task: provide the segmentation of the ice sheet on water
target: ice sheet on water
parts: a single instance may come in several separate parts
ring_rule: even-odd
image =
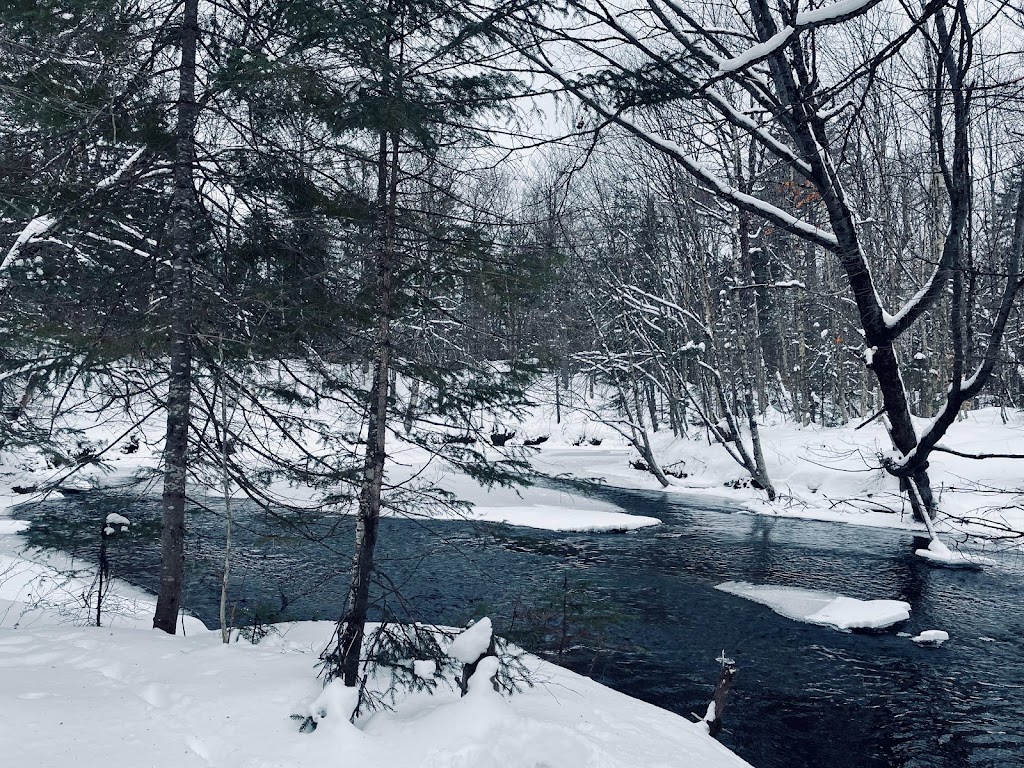
[[[916,549],[914,554],[932,563],[943,567],[970,568],[976,569],[995,565],[994,561],[989,558],[971,553],[950,550],[940,539],[933,538],[927,549]]]
[[[7,519],[0,518],[0,535],[9,534],[14,534],[28,529],[31,524],[27,521]]]
[[[760,585],[731,581],[716,585],[719,590],[742,597],[767,606],[784,617],[807,623],[833,627],[840,630],[857,629],[881,629],[909,619],[911,607],[909,603],[896,600],[861,600],[828,592],[775,585]]]

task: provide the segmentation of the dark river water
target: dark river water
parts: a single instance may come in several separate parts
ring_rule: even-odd
[[[739,665],[720,739],[758,768],[1007,768],[1024,766],[1024,569],[1015,557],[982,572],[934,569],[912,555],[912,537],[906,533],[734,513],[727,507],[656,493],[601,490],[598,496],[633,512],[662,518],[664,525],[628,534],[568,534],[458,522],[381,521],[377,602],[394,617],[450,624],[489,614],[501,633],[621,691],[687,716],[705,709],[717,677],[722,650]],[[232,587],[237,623],[337,617],[342,607],[354,525],[350,518],[311,520],[242,508],[237,525],[237,557]],[[112,538],[113,574],[156,591],[158,502],[110,495],[85,495],[18,509],[17,516],[34,521],[26,536],[34,544],[62,549],[93,561],[102,518],[113,510],[134,520],[132,533]],[[726,579],[827,590],[855,597],[903,599],[914,607],[910,621],[879,633],[844,633],[787,620],[765,607],[712,588]],[[212,627],[216,627],[224,525],[215,511],[192,511],[186,607]],[[946,629],[952,638],[939,648],[922,648],[896,633]]]

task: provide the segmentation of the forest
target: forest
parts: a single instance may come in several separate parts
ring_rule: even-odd
[[[492,0],[8,0],[0,14],[0,453],[13,504],[93,492],[112,484],[160,502],[152,627],[172,635],[186,627],[196,508],[213,509],[219,519],[218,632],[226,644],[237,630],[233,540],[254,508],[316,528],[340,515],[353,523],[330,547],[343,578],[329,639],[315,659],[324,691],[302,728],[341,710],[355,722],[400,691],[435,687],[403,659],[444,658],[436,630],[404,602],[402,588],[377,561],[392,519],[470,519],[497,499],[596,478],[602,461],[649,494],[734,490],[748,509],[780,516],[805,508],[883,512],[919,537],[908,550],[939,565],[1017,569],[1024,530],[1017,461],[1024,395],[1024,325],[1018,296],[1024,283],[1024,11],[1003,0]],[[511,691],[522,659],[487,666],[506,641],[460,637],[458,689],[483,703],[476,664]],[[102,518],[97,585],[85,600],[91,623],[100,626],[108,542],[137,522],[128,512]],[[717,735],[734,667],[724,650],[706,728]],[[814,481],[786,441],[795,434],[825,467]],[[556,657],[571,646],[566,597]],[[844,485],[843,472],[870,475],[872,489]],[[706,761],[649,764],[735,765],[725,752]],[[1017,765],[1019,741],[990,765]],[[136,460],[129,478],[111,462]],[[556,749],[552,764],[577,765]]]

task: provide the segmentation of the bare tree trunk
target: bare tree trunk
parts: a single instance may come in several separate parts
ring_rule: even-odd
[[[176,155],[173,170],[174,187],[170,215],[171,254],[170,320],[170,375],[168,384],[162,515],[160,586],[153,624],[155,628],[174,634],[181,605],[184,571],[185,500],[191,396],[192,342],[191,338],[193,233],[197,220],[193,170],[196,154],[194,136],[198,110],[195,96],[196,84],[196,55],[199,37],[198,0],[184,0],[181,34],[181,55],[176,132]]]
[[[752,476],[767,494],[770,501],[774,501],[776,497],[776,492],[770,478],[765,461],[763,453],[753,393],[748,384],[745,394],[745,407],[751,439],[751,447],[753,455],[754,465]],[[742,440],[741,436],[737,434],[737,440]]]
[[[338,627],[334,676],[341,676],[346,686],[353,687],[358,684],[362,644],[369,605],[369,592],[381,506],[381,494],[386,455],[385,451],[390,389],[392,295],[395,252],[395,232],[399,137],[395,133],[381,132],[378,151],[378,192],[376,270],[375,280],[376,298],[376,326],[372,349],[372,381],[369,396],[368,430],[360,493],[356,534],[356,546],[347,610]]]
[[[232,524],[233,526],[231,487],[229,468],[230,437],[228,427],[228,411],[225,378],[220,370],[221,385],[220,389],[221,405],[220,451],[222,491],[225,509],[225,522],[226,530],[224,559],[219,610],[219,616],[223,643],[230,643],[231,628],[228,621],[227,608],[229,597],[230,568],[233,539]],[[223,346],[221,346],[220,365],[224,364]]]

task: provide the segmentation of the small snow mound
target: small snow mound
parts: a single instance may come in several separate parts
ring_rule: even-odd
[[[841,630],[864,629],[882,629],[910,618],[911,606],[907,602],[895,600],[862,600],[826,592],[783,586],[754,584],[730,581],[717,585],[716,589],[765,605],[784,617],[807,623],[832,627]]]
[[[468,682],[468,691],[467,696],[478,699],[483,696],[495,693],[491,683],[491,678],[497,674],[499,667],[499,660],[493,656],[489,656],[482,659]]]
[[[932,645],[936,646],[940,645],[949,639],[948,632],[941,630],[927,630],[922,632],[918,635],[911,638],[914,643],[925,645]]]
[[[117,513],[109,513],[106,518],[107,525],[111,525],[130,526],[130,520],[123,516]]]
[[[470,664],[477,661],[487,650],[490,644],[493,631],[491,621],[488,617],[484,617],[458,635],[453,641],[448,651],[449,656],[463,664]]]
[[[437,665],[435,661],[431,660],[413,660],[413,671],[416,676],[424,679],[433,677],[437,671]]]
[[[309,715],[318,725],[318,730],[324,726],[325,722],[336,728],[341,724],[349,725],[351,717],[358,703],[359,695],[359,688],[345,686],[341,678],[337,678],[329,683],[309,707]]]

